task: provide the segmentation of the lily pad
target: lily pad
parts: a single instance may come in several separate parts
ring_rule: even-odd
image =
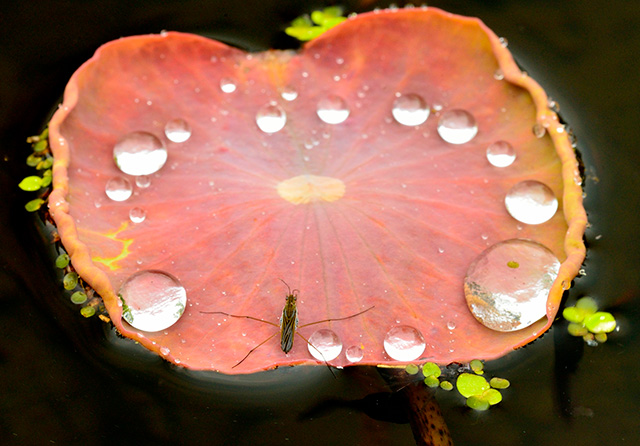
[[[550,326],[562,297],[584,258],[583,236],[585,221],[577,162],[567,134],[537,83],[520,71],[498,38],[477,19],[465,18],[430,8],[363,14],[339,24],[297,51],[274,51],[251,54],[199,36],[172,32],[124,38],[105,45],[71,77],[61,106],[50,123],[50,146],[55,158],[49,208],[75,269],[101,296],[117,330],[173,362],[191,368],[242,374],[285,365],[320,363],[299,338],[286,356],[276,338],[268,341],[235,367],[251,349],[278,332],[278,328],[255,320],[202,312],[222,312],[259,318],[278,324],[287,292],[279,278],[298,290],[299,331],[307,340],[316,329],[332,329],[343,349],[329,364],[342,367],[354,363],[344,351],[358,349],[358,364],[406,364],[423,357],[437,363],[496,358],[538,337]],[[515,332],[497,332],[479,323],[468,310],[462,285],[469,265],[488,247],[509,239],[529,239],[548,248],[562,264],[550,288],[545,318]],[[186,293],[186,306],[173,311],[178,321],[157,332],[140,331],[122,319],[123,304],[118,295],[126,281],[143,270],[175,278]],[[507,193],[526,180],[556,199],[560,209],[546,221],[533,224],[516,220],[504,205]],[[114,162],[114,146],[140,132],[153,148],[155,170],[131,177]],[[411,340],[407,355],[389,356],[382,346],[388,341]],[[491,155],[516,155],[512,162],[495,164],[486,155],[493,144]],[[373,309],[353,318],[302,327],[308,323],[356,314],[373,305]],[[164,131],[179,125],[180,137]],[[135,306],[123,296],[128,309],[135,313]],[[526,269],[519,258],[517,271]]]

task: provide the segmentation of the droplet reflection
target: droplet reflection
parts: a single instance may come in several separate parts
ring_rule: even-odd
[[[424,351],[426,346],[424,338],[420,332],[412,326],[402,325],[393,328],[387,332],[384,341],[384,349],[388,356],[393,359],[399,361],[412,361],[420,357]]]
[[[328,329],[321,329],[314,332],[309,338],[309,342],[308,349],[312,356],[318,360],[323,361],[329,361],[338,357],[342,350],[342,342],[336,333]]]
[[[505,204],[508,211],[511,216],[522,223],[534,225],[544,223],[551,219],[555,214],[558,208],[558,202],[553,192],[547,185],[535,180],[526,180],[516,184],[510,189],[505,198]]]
[[[155,173],[163,167],[167,159],[168,154],[163,142],[154,135],[147,132],[133,132],[128,134],[115,144],[113,151],[114,160],[119,169],[123,172],[130,175],[149,175]]]
[[[457,109],[445,111],[440,117],[437,128],[438,133],[443,140],[451,144],[463,144],[469,142],[476,136],[478,129],[476,121],[473,115],[465,110]]]

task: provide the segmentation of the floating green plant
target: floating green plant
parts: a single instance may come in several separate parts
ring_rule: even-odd
[[[285,33],[301,41],[307,41],[312,40],[331,28],[346,20],[346,17],[342,16],[342,8],[334,6],[325,8],[321,11],[319,10],[312,12],[310,16],[306,14],[298,17],[292,21],[291,25],[285,29]]]
[[[46,201],[46,197],[49,192],[47,188],[51,185],[52,179],[52,172],[53,158],[49,150],[48,137],[48,128],[45,128],[41,134],[27,138],[27,142],[31,144],[32,152],[26,159],[26,164],[30,167],[35,168],[39,173],[39,175],[30,175],[22,179],[18,185],[23,190],[27,192],[33,192],[42,191],[40,197],[31,200],[26,203],[25,209],[30,212],[35,212],[39,210]]]
[[[563,317],[570,322],[567,329],[572,336],[577,336],[581,337],[590,345],[594,346],[600,343],[606,342],[608,333],[612,332],[616,327],[616,321],[613,315],[607,312],[598,311],[598,306],[595,300],[590,297],[583,297],[577,301],[575,306],[566,307],[563,311]]]
[[[500,391],[509,387],[511,383],[507,380],[502,378],[494,377],[489,381],[483,376],[484,370],[484,363],[480,360],[473,360],[467,365],[461,365],[453,370],[451,367],[444,368],[447,373],[443,373],[441,367],[434,363],[430,362],[425,363],[421,368],[424,378],[424,384],[432,388],[440,388],[447,391],[452,390],[454,386],[450,380],[455,380],[455,386],[460,394],[465,397],[467,406],[475,410],[486,410],[491,406],[499,403],[503,399]],[[409,364],[405,369],[409,375],[416,375],[420,369],[417,365]]]

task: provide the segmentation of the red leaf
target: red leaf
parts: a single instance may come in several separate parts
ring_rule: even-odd
[[[220,311],[278,322],[286,292],[280,278],[299,291],[300,324],[349,316],[372,305],[376,307],[358,317],[299,329],[307,339],[316,328],[331,328],[342,339],[343,351],[331,365],[349,365],[344,352],[349,346],[362,346],[365,355],[360,364],[397,364],[382,349],[386,332],[400,324],[417,328],[427,341],[422,357],[440,363],[496,358],[540,335],[553,321],[563,291],[576,274],[585,254],[582,239],[585,222],[574,152],[556,115],[546,107],[547,96],[533,80],[521,73],[495,35],[479,21],[430,9],[363,14],[342,24],[306,45],[300,53],[277,51],[249,54],[203,37],[176,33],[125,38],[106,44],[74,74],[65,91],[64,102],[50,123],[51,145],[55,155],[54,187],[49,206],[76,270],[101,294],[114,324],[123,333],[174,362],[192,368],[244,373],[285,365],[316,363],[300,338],[287,356],[274,338],[259,348],[238,367],[233,368],[253,347],[279,330],[251,319],[230,318],[200,311]],[[563,263],[548,300],[546,318],[520,331],[501,333],[483,327],[468,311],[462,283],[470,263],[487,247],[510,238],[530,238],[550,248]],[[116,293],[131,274],[148,269],[162,270],[178,278],[189,296],[186,310],[175,326],[153,333],[136,330],[121,319],[122,309]],[[105,195],[106,180],[122,174],[113,161],[113,146],[126,134],[137,131],[150,132],[163,140],[168,150],[167,164],[152,176],[149,188],[136,187],[128,201],[110,201]],[[504,196],[515,183],[530,179],[541,181],[550,187],[564,210],[545,223],[531,226],[514,220],[505,209]],[[461,145],[445,143],[436,130],[440,115],[451,109],[464,109],[476,117],[479,133],[469,142]],[[419,94],[433,109],[425,123],[415,126],[401,125],[391,116],[396,94]],[[324,123],[316,112],[318,102],[334,95],[344,100],[351,113],[342,124]],[[507,168],[494,167],[486,160],[486,147],[501,139],[516,147],[517,161]],[[256,113],[268,104],[277,104],[287,115],[283,129],[269,134],[256,125]],[[184,143],[170,142],[163,133],[166,122],[181,117],[191,126],[192,136]],[[146,220],[135,225],[128,217],[134,206],[146,210]],[[226,94],[219,87],[224,78],[232,80],[237,90]],[[547,134],[539,139],[531,130],[536,123],[547,127]],[[292,88],[299,96],[288,102],[280,95]],[[499,68],[505,80],[493,78]]]

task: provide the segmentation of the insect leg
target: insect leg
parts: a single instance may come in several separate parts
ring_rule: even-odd
[[[240,318],[244,318],[262,322],[275,326],[279,328],[279,325],[269,321],[262,319],[250,316],[242,315],[236,315],[223,312],[208,312],[200,311],[200,313],[205,314],[220,314],[231,317]]]
[[[261,346],[277,335],[279,333],[275,333],[269,337],[253,348],[237,363],[231,368],[233,368],[237,367],[239,365],[247,359],[250,355],[252,353]]]
[[[376,306],[372,306],[360,312],[346,317],[338,318],[332,318],[313,322],[302,325],[299,328],[326,322],[337,321],[349,319],[360,315],[373,309]]]
[[[298,332],[295,333],[302,338],[306,343],[312,347],[320,354],[329,370],[335,379],[337,379],[337,378],[330,365],[329,365],[321,351],[317,348],[307,339],[301,334]]]

